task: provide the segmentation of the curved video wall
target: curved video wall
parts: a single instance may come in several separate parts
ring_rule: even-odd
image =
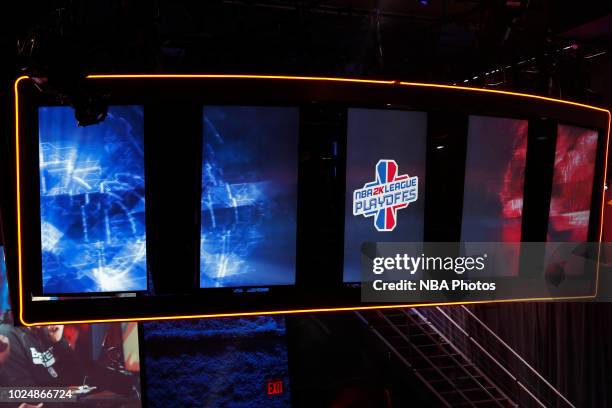
[[[1,209],[11,293],[23,324],[65,321],[123,320],[281,313],[390,306],[362,298],[364,259],[374,259],[387,243],[454,243],[459,253],[477,254],[480,243],[502,243],[508,246],[490,262],[497,278],[509,281],[517,294],[495,300],[514,300],[535,296],[533,290],[521,291],[528,279],[550,280],[546,273],[529,270],[523,242],[594,243],[601,241],[601,221],[610,114],[605,109],[534,96],[420,84],[342,79],[240,76],[99,76],[85,78],[84,89],[93,95],[104,95],[109,108],[105,119],[96,125],[78,126],[73,109],[40,92],[27,77],[16,82],[16,129],[2,158],[6,167]],[[581,275],[582,283],[567,292],[547,291],[541,297],[590,296],[596,291],[597,275]],[[448,304],[466,300],[461,296],[448,298]]]

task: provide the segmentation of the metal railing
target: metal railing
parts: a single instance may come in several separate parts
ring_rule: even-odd
[[[440,403],[449,408],[458,404],[475,408],[479,405],[475,401],[490,403],[488,406],[495,406],[500,408],[517,407],[508,396],[500,389],[483,373],[477,367],[471,366],[476,371],[476,375],[466,367],[471,365],[466,357],[450,343],[430,324],[414,313],[412,309],[400,309],[393,312],[376,311],[371,313],[380,324],[373,324],[372,316],[368,317],[361,313],[355,312],[362,321],[367,324],[392,353],[397,356],[427,387],[435,396]],[[425,370],[431,370],[437,373],[435,384],[420,374]],[[386,336],[381,331],[381,327],[391,330],[391,335],[396,341],[390,341],[388,330]],[[421,336],[425,343],[421,340],[418,345],[411,340],[414,335]],[[470,392],[473,396],[475,391],[480,392],[479,398],[474,399],[465,393]],[[443,369],[434,360],[439,361],[440,357],[444,357]],[[413,362],[420,361],[426,365],[413,366]],[[441,382],[447,385],[442,389],[438,389]],[[465,380],[471,380],[469,387],[464,384]],[[393,322],[400,316],[401,324]],[[401,340],[401,344],[396,343]]]
[[[556,408],[577,408],[531,365],[467,307],[463,306],[452,306],[411,309],[415,314],[428,323],[456,347],[481,370],[521,407]]]

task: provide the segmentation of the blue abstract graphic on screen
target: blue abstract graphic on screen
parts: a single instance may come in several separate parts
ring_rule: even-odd
[[[298,108],[264,107],[207,107],[204,110],[200,261],[200,287],[289,285],[295,282],[296,218],[297,198],[297,164],[299,113]]]
[[[8,282],[4,255],[4,248],[0,245],[0,319],[2,319],[6,312],[10,310]]]
[[[39,109],[39,148],[43,293],[66,293],[146,290],[146,247],[143,110],[141,106],[110,106],[107,118],[98,125],[78,127],[72,109],[67,107],[44,107]]]

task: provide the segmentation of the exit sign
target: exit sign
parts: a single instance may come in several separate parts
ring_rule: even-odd
[[[267,395],[278,395],[283,393],[283,381],[281,380],[273,380],[267,382]]]

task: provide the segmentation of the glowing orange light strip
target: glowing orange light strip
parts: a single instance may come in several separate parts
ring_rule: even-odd
[[[187,319],[219,317],[230,317],[268,315],[349,311],[380,309],[390,309],[410,307],[424,307],[489,303],[500,303],[534,301],[591,299],[597,296],[599,276],[599,267],[597,271],[595,294],[587,296],[561,297],[557,298],[548,297],[461,302],[453,302],[364,306],[302,309],[271,311],[226,313],[190,315],[102,319],[28,323],[23,319],[23,311],[22,248],[21,223],[20,142],[19,119],[19,104],[18,87],[20,82],[30,77],[22,76],[17,78],[14,85],[15,101],[15,137],[17,204],[17,226],[19,302],[20,309],[19,320],[24,326],[31,326],[57,324],[95,323]],[[393,81],[343,78],[298,76],[240,75],[212,74],[112,74],[87,75],[87,79],[172,79],[257,79],[280,80],[327,81],[336,82],[363,83],[382,85],[397,85],[430,88],[437,88],[490,93],[529,98],[570,105],[605,112],[608,116],[608,126],[606,138],[606,154],[604,168],[604,179],[607,170],[611,115],[608,110],[590,105],[535,95],[505,91],[457,86]],[[599,241],[601,242],[603,234],[603,216],[605,205],[604,193],[602,198]]]
[[[605,192],[608,163],[609,146],[612,117],[611,111],[605,110],[607,114],[608,118],[608,123],[606,141],[605,152],[604,171],[603,169],[604,178],[602,188],[601,206],[600,213],[600,222],[599,243],[597,265],[597,270],[595,288],[595,292],[594,297],[597,297],[599,288],[599,268],[601,256],[601,243],[603,239],[604,218],[605,204]]]
[[[570,101],[537,95],[508,91],[450,85],[409,82],[390,80],[379,80],[350,78],[303,76],[263,75],[241,74],[92,74],[85,77],[89,79],[258,79],[281,80],[321,81],[338,82],[363,83],[390,85],[397,85],[419,87],[471,91],[522,97],[572,105],[609,113],[608,110],[594,106]]]
[[[435,88],[459,90],[505,95],[522,97],[546,101],[571,105],[609,113],[610,116],[610,112],[606,109],[576,102],[548,97],[537,95],[508,91],[490,89],[459,86],[455,86],[439,84],[431,84],[408,82],[399,82],[400,85],[418,87]]]
[[[161,74],[93,74],[87,76],[88,79],[178,79],[259,79],[282,80],[295,80],[318,81],[346,82],[355,83],[386,84],[386,85],[397,84],[397,81],[385,80],[356,79],[348,78],[321,77],[301,76],[264,75],[234,74]]]
[[[471,301],[465,302],[450,302],[407,304],[401,304],[366,306],[304,309],[269,311],[243,312],[191,315],[164,316],[148,317],[124,318],[84,320],[80,320],[53,322],[47,322],[27,323],[21,319],[21,323],[26,326],[52,325],[59,324],[103,323],[116,322],[150,321],[167,320],[235,317],[294,314],[332,312],[374,310],[391,309],[414,307],[427,307],[444,306],[501,303],[535,301],[562,300],[569,300],[592,299],[594,296],[583,296],[552,298],[532,298],[500,300]]]
[[[23,318],[23,293],[22,270],[22,259],[21,214],[21,195],[20,172],[20,146],[19,115],[19,96],[18,89],[19,83],[23,80],[30,78],[26,76],[22,76],[17,78],[14,85],[15,111],[15,139],[16,143],[15,147],[16,163],[16,189],[17,211],[17,229],[18,263],[19,304],[19,319],[24,325],[26,323]]]

